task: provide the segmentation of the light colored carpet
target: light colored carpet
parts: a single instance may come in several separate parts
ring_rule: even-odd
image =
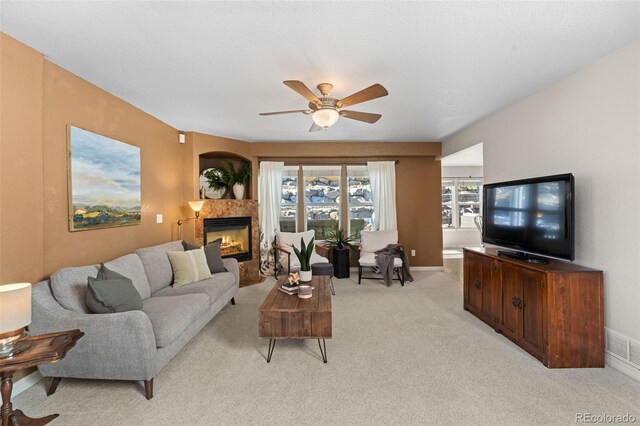
[[[45,380],[14,398],[14,406],[35,417],[60,412],[56,425],[355,424],[575,424],[576,413],[613,414],[632,413],[640,421],[640,383],[612,369],[550,370],[467,312],[463,311],[461,284],[443,273],[415,272],[416,281],[403,287],[396,283],[388,289],[381,281],[366,280],[359,286],[354,277],[335,281],[337,295],[333,297],[333,339],[327,341],[329,364],[322,364],[316,340],[282,342],[277,344],[271,364],[266,364],[267,340],[258,337],[258,307],[273,284],[273,280],[239,290],[236,306],[227,306],[155,379],[155,397],[149,401],[144,398],[141,383],[82,380],[63,380],[54,396],[45,397]]]

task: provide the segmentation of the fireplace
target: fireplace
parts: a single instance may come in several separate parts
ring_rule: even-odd
[[[223,258],[235,258],[240,262],[247,261],[252,259],[252,217],[228,217],[226,218],[205,218],[203,223],[204,227],[203,237],[204,245],[218,239],[222,239],[221,246],[221,253]]]

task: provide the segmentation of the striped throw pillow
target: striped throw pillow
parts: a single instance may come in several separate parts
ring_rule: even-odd
[[[179,251],[169,251],[167,252],[172,268],[174,277],[173,286],[175,288],[211,277],[212,276],[208,266],[204,250],[202,248],[198,249],[181,252]]]

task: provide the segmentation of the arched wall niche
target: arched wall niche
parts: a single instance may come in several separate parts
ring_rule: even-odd
[[[200,179],[201,174],[206,170],[210,168],[217,168],[228,169],[229,167],[228,163],[231,163],[237,169],[244,163],[253,163],[252,159],[232,152],[224,151],[212,151],[199,154],[198,169],[198,187],[201,187],[202,183]],[[245,194],[244,199],[253,199],[253,191],[252,178],[250,178],[245,187]],[[232,192],[229,190],[223,199],[233,198]]]

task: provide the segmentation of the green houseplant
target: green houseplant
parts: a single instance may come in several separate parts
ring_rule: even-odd
[[[352,243],[355,239],[355,235],[348,235],[342,227],[336,226],[326,231],[325,243],[332,248],[332,262],[334,269],[334,274],[336,278],[350,278],[350,249],[354,247]]]
[[[301,242],[300,249],[293,245],[289,245],[293,248],[294,252],[300,263],[300,281],[307,282],[311,280],[311,266],[310,262],[311,256],[314,250],[314,238],[312,238],[308,245],[305,245],[304,238],[301,238]]]
[[[252,167],[250,162],[245,161],[236,169],[235,165],[230,161],[224,161],[228,168],[229,169],[217,168],[209,170],[204,174],[210,188],[216,190],[223,188],[232,188],[235,198],[240,199],[244,198],[244,191],[246,183],[252,175]]]

